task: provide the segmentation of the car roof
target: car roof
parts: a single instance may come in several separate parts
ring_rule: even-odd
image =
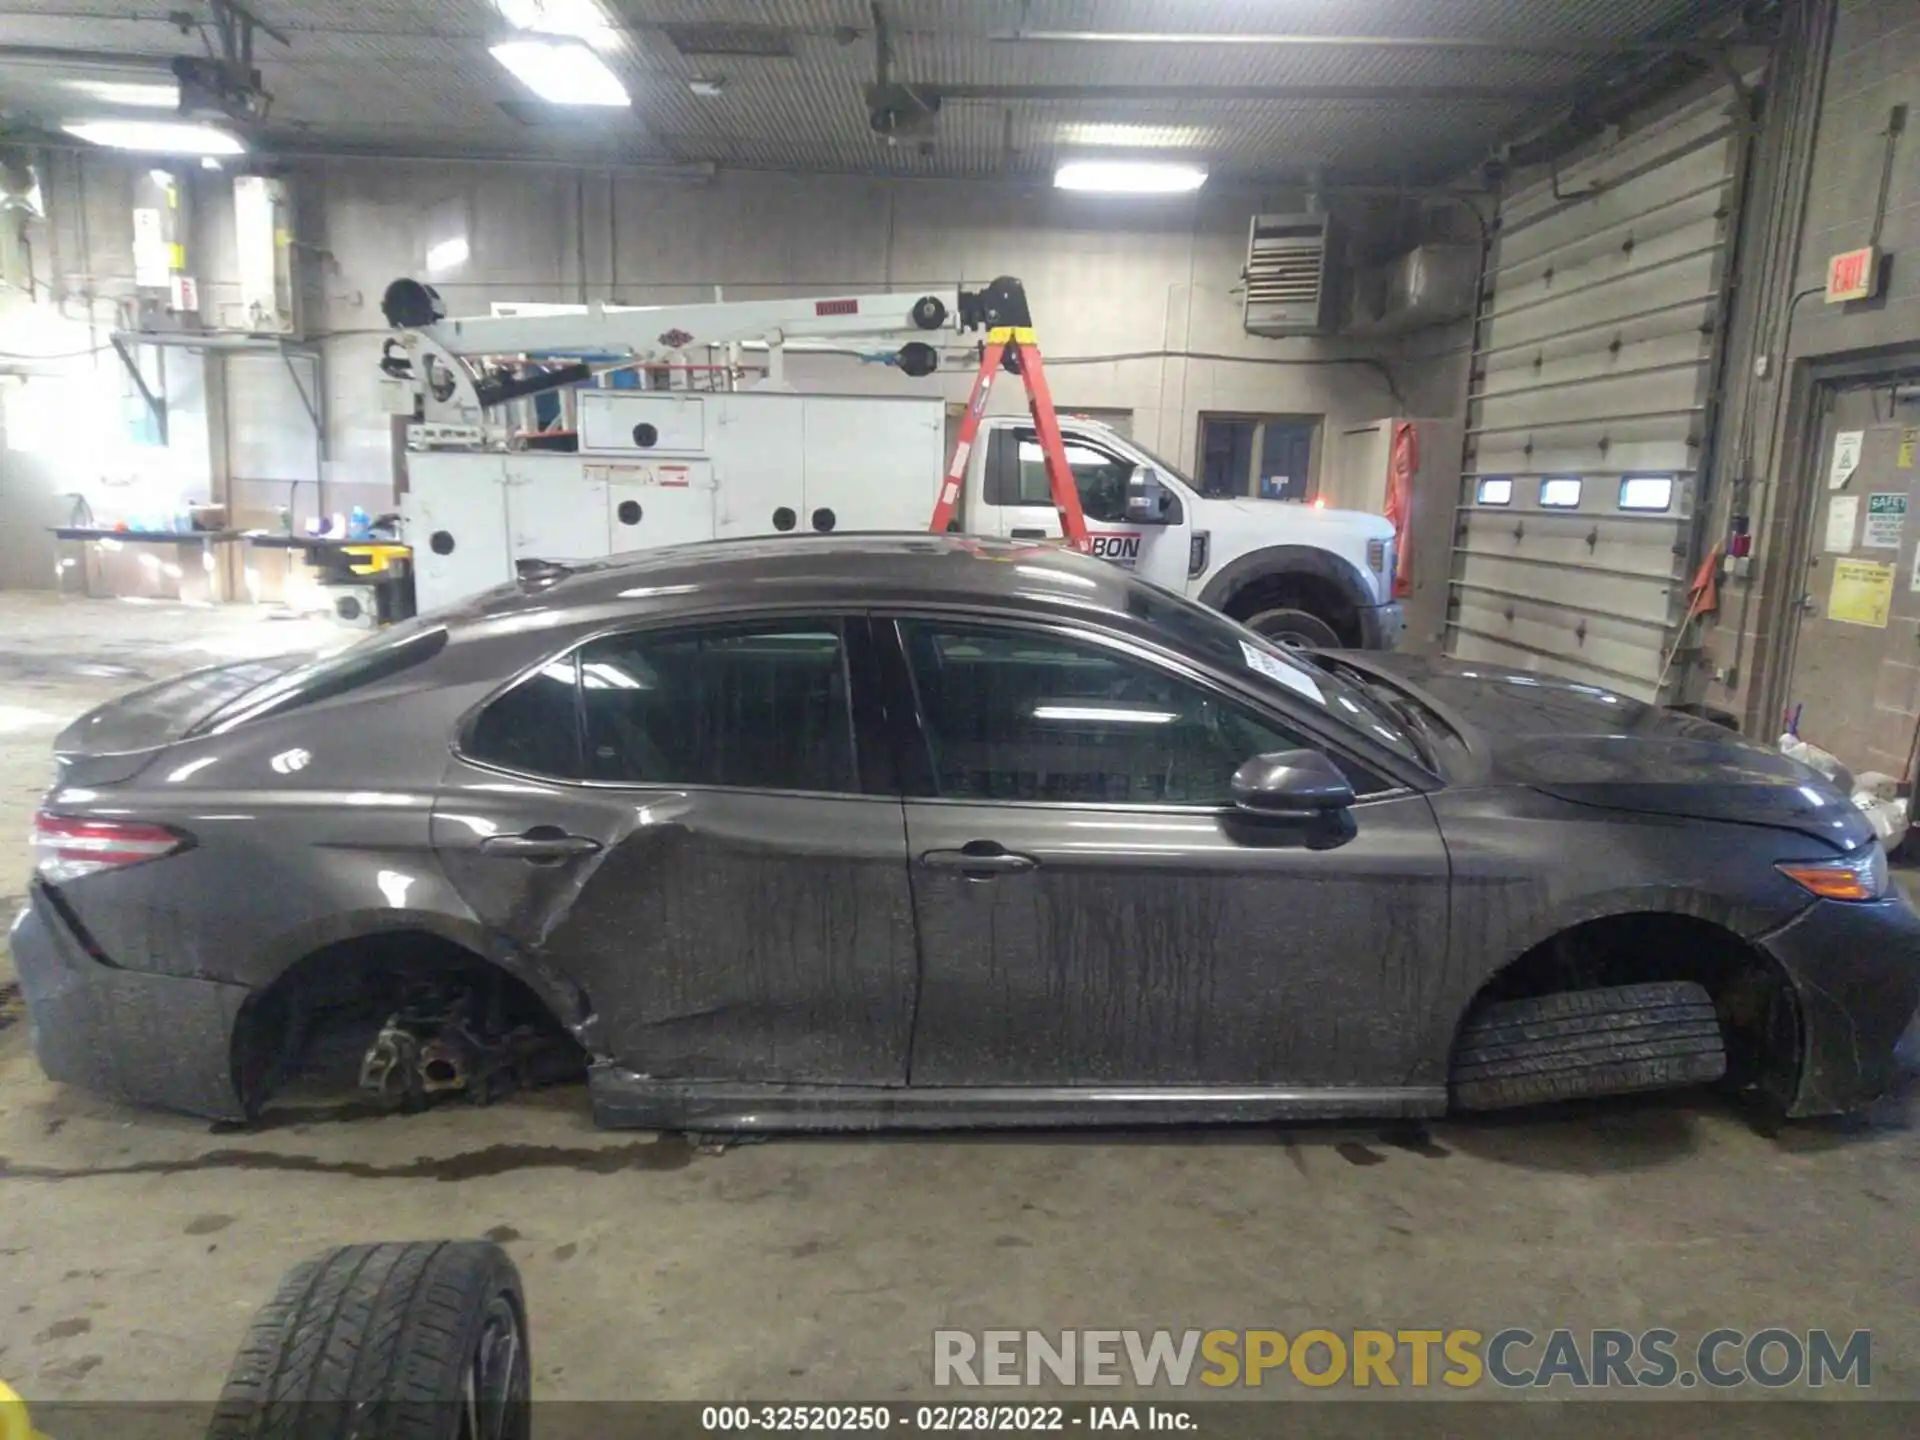
[[[518,583],[488,592],[446,618],[490,621],[537,610],[548,614],[632,607],[667,615],[762,601],[771,607],[801,604],[841,605],[882,599],[891,604],[953,603],[1056,613],[1064,606],[1082,614],[1100,611],[1121,622],[1140,612],[1143,584],[1119,568],[1052,543],[907,533],[846,533],[696,542],[593,562],[528,565]]]

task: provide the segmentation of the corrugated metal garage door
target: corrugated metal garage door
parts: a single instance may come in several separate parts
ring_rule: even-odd
[[[1686,611],[1695,492],[1706,438],[1744,152],[1735,94],[1728,88],[1686,106],[1594,155],[1503,196],[1475,345],[1462,498],[1449,601],[1447,650],[1456,656],[1571,676],[1645,699],[1661,698],[1663,661]]]

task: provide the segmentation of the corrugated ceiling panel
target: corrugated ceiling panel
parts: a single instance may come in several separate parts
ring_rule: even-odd
[[[485,52],[504,29],[488,0],[340,0],[320,7],[293,0],[258,0],[258,12],[293,36],[291,48],[261,38],[257,56],[276,100],[269,133],[309,148],[333,143],[435,152],[558,154],[901,174],[1042,173],[1073,140],[1069,124],[1176,124],[1193,129],[1192,145],[1220,175],[1288,177],[1308,165],[1430,176],[1469,162],[1531,110],[1523,97],[1404,106],[1324,101],[1185,101],[1170,115],[1158,101],[948,101],[931,155],[880,143],[869,131],[862,92],[875,70],[866,0],[606,0],[625,32],[609,61],[634,93],[636,114],[574,126],[525,125],[499,106],[529,97]],[[1246,0],[1035,0],[1023,6],[968,0],[884,0],[895,42],[895,77],[944,84],[1262,86],[1309,85],[1571,87],[1606,66],[1599,57],[1345,47],[1018,44],[989,39],[1023,15],[1030,29],[1208,29],[1343,33],[1367,26],[1384,32],[1585,41],[1700,21],[1703,6],[1684,0],[1481,0],[1376,0],[1359,13],[1349,0],[1304,0],[1282,7]],[[47,0],[33,13],[8,16],[9,42],[168,56],[194,47],[155,9],[104,19],[98,0]],[[662,26],[688,22],[772,25],[793,32],[794,58],[685,57],[668,41]],[[0,62],[0,103],[18,103],[33,87]],[[726,80],[719,99],[693,97],[686,83],[699,74]]]

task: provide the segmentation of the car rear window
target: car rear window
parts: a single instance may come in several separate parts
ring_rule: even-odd
[[[269,716],[332,699],[399,674],[435,656],[447,644],[446,628],[413,620],[346,649],[301,666],[229,703],[196,727],[196,733],[219,733]]]

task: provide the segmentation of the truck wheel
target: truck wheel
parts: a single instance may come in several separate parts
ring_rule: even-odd
[[[1648,983],[1565,992],[1489,1005],[1467,1021],[1456,1042],[1450,1068],[1452,1102],[1461,1109],[1481,1110],[1701,1084],[1722,1079],[1727,1066],[1723,1037],[1710,994],[1695,982]]]
[[[288,1271],[274,1297],[260,1310],[235,1360],[206,1434],[210,1440],[518,1440],[530,1437],[530,1357],[521,1281],[512,1262],[498,1246],[483,1242],[430,1241],[345,1246],[326,1252]]]
[[[1342,642],[1336,631],[1324,621],[1304,610],[1289,608],[1277,608],[1260,612],[1245,619],[1242,623],[1270,640],[1303,648],[1339,648]]]

